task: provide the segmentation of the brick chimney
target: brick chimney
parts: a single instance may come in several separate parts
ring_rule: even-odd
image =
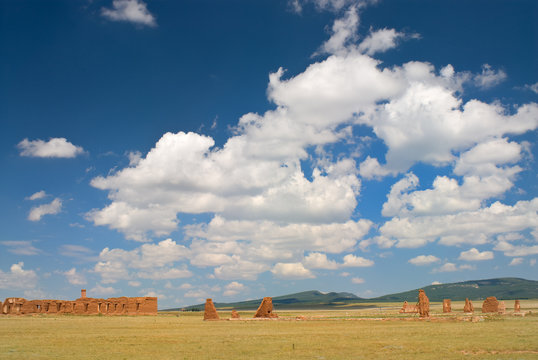
[[[86,298],[86,289],[81,289],[81,298]]]

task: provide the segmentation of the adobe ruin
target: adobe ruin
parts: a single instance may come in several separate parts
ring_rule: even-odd
[[[501,314],[505,314],[506,312],[506,306],[504,301],[500,301],[499,304],[498,309],[498,313]]]
[[[470,313],[474,312],[474,307],[471,301],[467,298],[465,299],[464,312],[466,313]]]
[[[409,305],[407,301],[404,301],[404,303],[402,307],[399,312],[400,313],[417,313],[418,311],[418,309],[416,305]]]
[[[273,307],[272,298],[270,297],[264,297],[254,316],[254,318],[278,318],[278,315],[275,313],[273,313]]]
[[[451,311],[451,300],[449,299],[444,299],[443,302],[443,313],[450,313]]]
[[[214,304],[211,298],[207,298],[206,300],[205,307],[204,316],[204,320],[220,320],[220,318],[217,312]]]
[[[519,313],[520,311],[520,300],[515,300],[514,307],[514,312],[515,312]]]
[[[231,318],[234,319],[239,319],[240,317],[239,313],[235,310],[232,310],[231,314]]]
[[[491,296],[493,297],[487,297],[484,301],[482,307],[482,313],[493,313],[498,312],[499,308],[499,303],[495,296]]]
[[[87,315],[96,315],[100,314],[107,315],[157,315],[157,297],[121,297],[104,299],[100,298],[90,298],[86,297],[86,289],[81,289],[81,297],[73,301],[63,300],[27,300],[23,298],[6,298],[3,304],[1,313],[7,315],[46,314],[64,314]]]
[[[423,289],[419,289],[419,297],[417,306],[420,317],[429,317],[429,300],[425,293]]]

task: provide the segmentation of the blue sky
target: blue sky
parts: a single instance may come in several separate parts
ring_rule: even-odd
[[[82,0],[74,1],[0,0],[0,159],[3,171],[0,180],[0,298],[10,297],[75,299],[83,287],[94,297],[158,295],[160,308],[190,305],[209,297],[220,302],[279,295],[306,290],[349,291],[366,298],[433,284],[485,278],[513,276],[537,280],[538,239],[537,132],[538,123],[537,8],[536,1],[362,1],[344,0],[220,1]]]

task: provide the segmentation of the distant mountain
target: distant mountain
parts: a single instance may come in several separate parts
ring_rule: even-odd
[[[273,304],[276,309],[318,309],[331,308],[351,303],[359,303],[362,299],[351,293],[345,292],[333,292],[325,293],[315,290],[274,297],[272,298]],[[220,309],[253,310],[256,310],[263,299],[252,300],[232,303],[215,303],[215,306]],[[183,308],[186,310],[204,310],[204,303]],[[173,311],[178,309],[169,309]],[[360,304],[358,307],[362,307]]]
[[[518,278],[496,278],[498,279],[476,280],[454,283],[424,286],[423,288],[431,302],[432,301],[441,301],[444,299],[450,299],[456,301],[461,300],[465,300],[466,297],[472,300],[477,300],[484,299],[489,296],[494,296],[500,299],[534,299],[538,298],[538,281],[527,280]],[[418,289],[408,291],[394,294],[386,295],[368,300],[376,302],[398,302],[403,301],[416,302],[418,299]]]
[[[489,296],[495,296],[499,299],[538,299],[538,281],[528,280],[517,278],[496,278],[498,279],[476,280],[447,284],[431,285],[422,287],[431,301],[441,301],[446,298],[454,301],[465,300],[466,297],[472,300],[482,300]],[[411,303],[418,301],[418,288],[413,290],[366,299],[358,297],[352,293],[342,292],[338,293],[334,292],[326,293],[314,290],[281,296],[273,297],[273,303],[276,310],[281,309],[336,309],[344,307],[348,309],[366,307],[365,303],[388,302],[400,302],[407,301]],[[263,299],[252,300],[232,303],[214,303],[218,309],[256,310]],[[185,307],[184,310],[204,310],[204,303]],[[176,308],[167,311],[180,310]]]

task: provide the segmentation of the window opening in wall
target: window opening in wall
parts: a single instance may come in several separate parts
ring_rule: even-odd
[[[140,303],[137,303],[136,306],[136,311],[139,311],[140,305]]]
[[[48,312],[49,310],[49,303],[46,303],[44,308],[45,312]]]
[[[108,314],[110,305],[108,302],[106,305],[106,311]]]
[[[59,312],[61,308],[61,303],[57,303],[57,311]]]
[[[98,312],[101,312],[101,303],[98,303]]]
[[[88,312],[88,305],[90,304],[86,303],[85,306],[85,312]]]

